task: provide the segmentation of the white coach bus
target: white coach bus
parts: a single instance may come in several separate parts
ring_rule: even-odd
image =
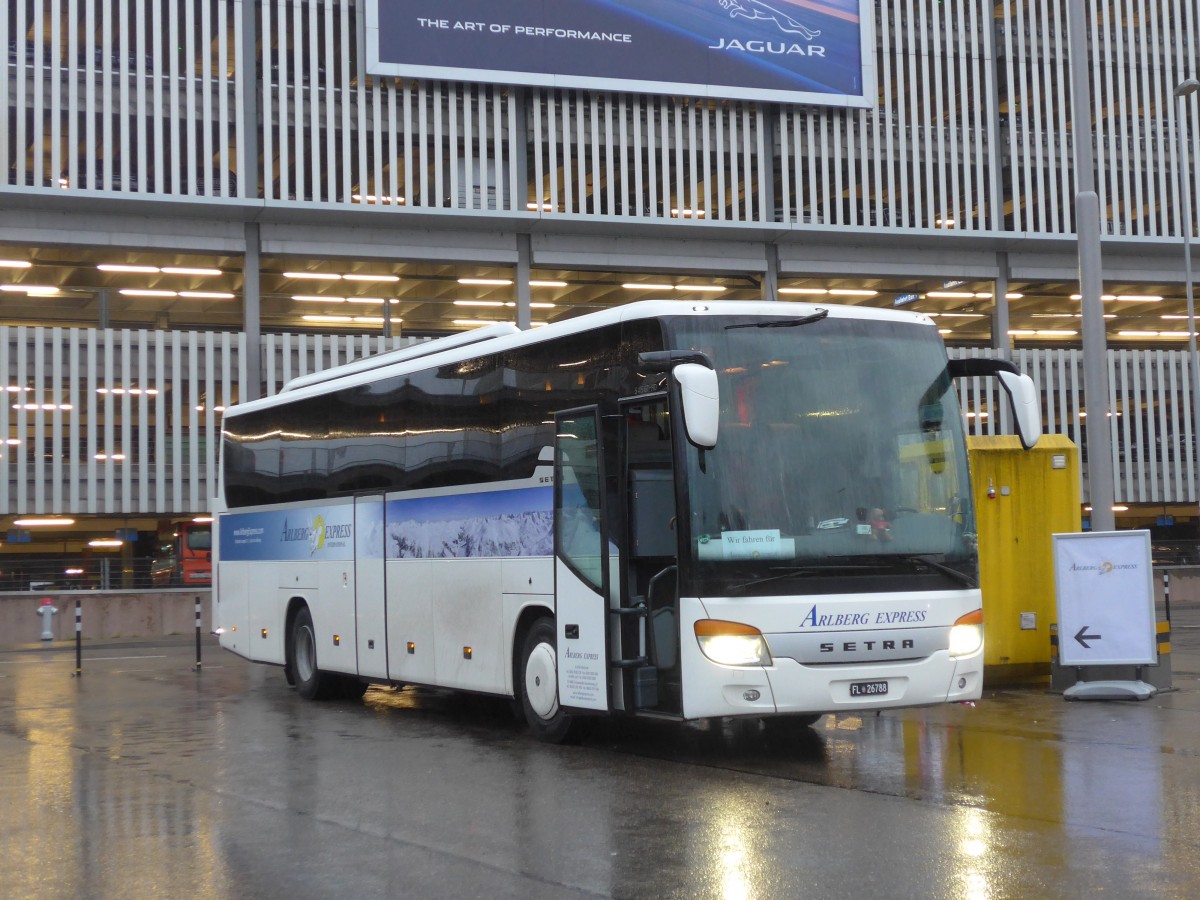
[[[526,332],[504,325],[414,346],[293,380],[280,394],[232,408],[225,414],[217,517],[215,616],[223,647],[254,661],[278,665],[304,698],[361,696],[368,683],[438,686],[515,698],[536,735],[561,741],[584,716],[614,714],[676,717],[785,717],[812,722],[824,713],[925,705],[979,698],[983,676],[982,620],[972,499],[962,417],[952,382],[957,375],[996,375],[1006,390],[1025,446],[1036,442],[1041,422],[1033,382],[1003,360],[949,361],[933,321],[917,313],[781,302],[696,304],[648,300]]]

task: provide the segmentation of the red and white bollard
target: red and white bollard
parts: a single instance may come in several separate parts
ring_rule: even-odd
[[[37,614],[41,616],[43,621],[43,627],[41,638],[44,641],[49,641],[54,639],[52,624],[52,617],[58,613],[58,609],[54,606],[51,598],[47,597],[42,599],[41,604],[37,610]]]

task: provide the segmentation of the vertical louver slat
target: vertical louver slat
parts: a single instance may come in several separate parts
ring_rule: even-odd
[[[153,455],[154,459],[152,484],[153,510],[159,512],[169,509],[168,494],[168,453],[170,442],[167,430],[168,417],[166,404],[170,388],[167,365],[168,336],[161,333],[153,333],[153,375],[147,375],[147,384],[155,390],[153,401],[154,420],[153,435]]]
[[[33,429],[27,440],[28,461],[32,476],[32,494],[30,501],[35,512],[45,512],[45,466],[44,457],[47,444],[46,437],[47,406],[51,396],[47,393],[44,377],[37,377],[35,384],[35,390],[33,394],[34,408],[30,410]],[[44,328],[36,327],[30,331],[33,372],[40,374],[46,372]],[[22,403],[26,408],[30,404]],[[31,481],[27,475],[26,482]]]
[[[170,453],[170,471],[169,478],[172,488],[167,508],[172,512],[182,510],[184,506],[183,492],[186,476],[183,453],[184,437],[184,408],[187,401],[185,394],[186,383],[183,378],[183,350],[185,334],[181,332],[172,332],[171,337],[169,358],[170,370],[170,397],[171,401],[169,441]]]
[[[203,442],[203,470],[196,470],[203,475],[197,478],[199,495],[190,507],[192,512],[208,509],[208,498],[214,495],[216,467],[217,430],[220,416],[217,407],[221,405],[219,399],[221,393],[217,376],[218,369],[216,355],[217,341],[221,336],[213,332],[207,332],[204,336],[203,352],[204,374],[204,411],[203,430],[197,435]]]
[[[116,493],[114,489],[114,469],[113,450],[116,437],[116,426],[121,403],[118,399],[124,395],[114,395],[112,387],[116,384],[117,346],[119,332],[107,329],[103,334],[101,381],[106,388],[103,399],[102,428],[89,449],[93,457],[103,454],[98,474],[102,482],[99,511],[115,509]]]

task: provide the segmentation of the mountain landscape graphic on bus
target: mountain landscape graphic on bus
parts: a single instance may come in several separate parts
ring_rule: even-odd
[[[466,558],[547,556],[553,553],[553,529],[552,492],[550,488],[525,489],[392,501],[387,504],[386,556],[390,559],[435,558]]]

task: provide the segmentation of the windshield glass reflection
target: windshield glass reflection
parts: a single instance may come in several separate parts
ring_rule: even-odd
[[[676,319],[674,347],[702,350],[714,360],[720,381],[721,419],[717,447],[707,452],[688,447],[689,525],[695,572],[708,589],[794,592],[794,585],[768,589],[762,580],[793,572],[839,577],[905,572],[970,585],[976,573],[974,528],[960,413],[947,371],[944,347],[933,328],[905,322],[840,319],[832,316],[795,327],[726,327],[728,320]]]

